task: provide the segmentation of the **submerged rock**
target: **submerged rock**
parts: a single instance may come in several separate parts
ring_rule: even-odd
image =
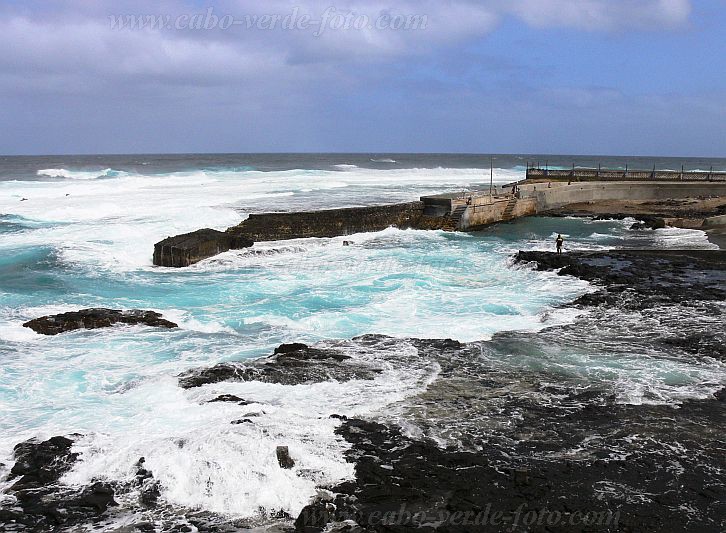
[[[276,456],[279,464],[281,468],[286,469],[291,469],[295,466],[295,462],[290,455],[288,446],[278,446],[276,449]]]
[[[213,399],[208,401],[207,403],[236,403],[243,406],[252,403],[234,395],[230,394],[225,394],[218,396]]]
[[[153,311],[135,310],[126,311],[102,308],[93,308],[37,318],[23,324],[37,333],[47,335],[55,335],[66,332],[81,329],[95,329],[109,327],[118,323],[130,325],[146,325],[151,327],[176,328],[177,324],[162,318],[161,314]]]

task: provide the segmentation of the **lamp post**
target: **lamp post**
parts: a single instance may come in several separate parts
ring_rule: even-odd
[[[493,193],[492,188],[493,190],[493,156],[490,156],[490,187],[489,191],[490,199],[490,204],[492,201],[492,197]]]

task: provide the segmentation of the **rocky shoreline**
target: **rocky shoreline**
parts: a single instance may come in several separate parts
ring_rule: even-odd
[[[616,250],[558,255],[545,252],[519,252],[511,267],[547,269],[592,282],[594,290],[568,305],[583,313],[570,324],[531,332],[502,332],[487,341],[466,344],[448,340],[401,339],[372,335],[322,346],[282,345],[268,359],[196,369],[179,377],[179,386],[190,389],[211,383],[252,380],[289,385],[327,381],[373,380],[381,373],[375,357],[361,361],[342,345],[386,359],[385,364],[403,367],[422,360],[439,366],[438,378],[420,393],[396,405],[392,413],[373,420],[351,419],[333,411],[329,414],[340,421],[336,433],[350,445],[345,458],[355,465],[355,478],[328,488],[296,517],[280,515],[267,526],[270,531],[610,531],[657,532],[666,531],[721,532],[726,526],[726,443],[722,429],[726,412],[726,384],[722,370],[709,382],[696,383],[697,395],[686,384],[650,381],[647,374],[621,387],[616,375],[681,364],[724,368],[726,339],[726,251]],[[138,461],[138,483],[130,487],[100,480],[88,487],[69,488],[57,482],[74,460],[71,436],[18,445],[13,477],[24,476],[9,490],[18,503],[0,509],[0,521],[10,530],[24,524],[26,531],[67,530],[110,517],[123,494],[136,494],[144,518],[122,530],[233,531],[254,525],[206,515],[169,513],[151,473]],[[396,358],[390,348],[405,342],[414,347],[416,355]],[[245,404],[248,399],[222,395],[211,402]],[[582,360],[600,360],[600,365],[577,365]],[[583,369],[593,367],[599,371],[582,376]]]
[[[406,436],[398,426],[359,420],[346,420],[337,431],[353,446],[347,456],[356,464],[356,480],[333,488],[334,499],[318,501],[305,509],[296,522],[298,531],[321,531],[324,524],[358,524],[358,531],[477,531],[723,531],[726,518],[726,488],[722,474],[726,465],[726,442],[723,436],[726,390],[722,381],[711,396],[674,403],[622,403],[614,392],[595,383],[586,387],[546,370],[512,375],[486,364],[471,364],[476,349],[472,345],[441,350],[442,376],[419,398],[411,401],[410,415],[436,440]],[[664,356],[726,361],[723,319],[726,282],[726,251],[614,251],[563,255],[541,252],[522,252],[514,259],[518,263],[536,263],[539,269],[560,269],[560,275],[573,275],[595,283],[599,288],[571,305],[595,310],[597,320],[620,318],[621,323],[586,339],[593,343],[612,342],[614,336],[627,335],[633,324],[669,306],[683,307],[680,317],[696,315],[665,327],[645,341]],[[592,317],[534,334],[502,333],[480,348],[506,351],[515,356],[520,349],[557,348],[590,329]],[[709,315],[717,320],[698,322]],[[443,435],[447,444],[439,446]]]

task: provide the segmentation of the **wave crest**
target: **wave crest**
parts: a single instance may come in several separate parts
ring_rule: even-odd
[[[98,171],[80,171],[70,170],[63,168],[52,168],[48,169],[41,169],[37,171],[37,175],[54,178],[59,178],[81,180],[87,180],[103,178],[109,178],[122,176],[127,174],[127,173],[109,168]]]

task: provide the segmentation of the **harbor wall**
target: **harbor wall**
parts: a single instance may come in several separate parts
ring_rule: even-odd
[[[154,264],[159,266],[180,267],[187,266],[227,250],[252,246],[253,242],[317,237],[324,238],[379,231],[392,226],[402,229],[437,229],[471,231],[496,223],[545,212],[575,204],[611,201],[660,201],[690,198],[707,198],[726,197],[726,181],[697,182],[675,181],[658,182],[612,181],[603,182],[527,181],[517,184],[517,195],[493,189],[491,195],[484,191],[426,197],[420,201],[401,204],[304,212],[251,214],[244,222],[223,232],[207,229],[166,239],[156,244],[153,259]],[[681,224],[696,224],[692,219]],[[721,220],[714,220],[711,224],[720,225]]]
[[[418,201],[401,204],[301,212],[251,214],[248,219],[237,226],[228,229],[227,232],[233,235],[243,235],[256,242],[316,237],[321,238],[350,235],[356,233],[380,231],[392,226],[402,229],[414,228],[421,229],[436,229],[440,221],[435,217],[429,217],[424,214],[424,202]]]
[[[698,182],[690,183],[670,182],[666,183],[658,182],[645,183],[625,182],[615,183],[573,183],[569,185],[562,183],[552,183],[551,188],[542,183],[530,185],[520,189],[523,196],[535,198],[538,212],[555,209],[576,203],[593,202],[614,200],[629,201],[650,201],[699,197],[726,196],[726,182],[714,182],[710,183]]]
[[[458,229],[465,231],[472,231],[485,226],[511,219],[537,214],[537,206],[535,198],[525,198],[517,200],[513,206],[511,212],[507,214],[507,208],[510,203],[510,197],[494,198],[491,203],[484,203],[468,206],[460,221]]]

